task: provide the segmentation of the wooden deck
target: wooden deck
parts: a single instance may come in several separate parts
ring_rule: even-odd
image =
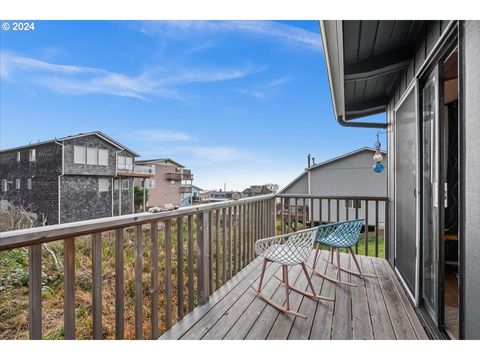
[[[294,292],[290,293],[290,304],[292,309],[308,315],[306,320],[282,314],[258,297],[250,285],[257,282],[261,271],[261,261],[257,258],[211,296],[208,303],[195,309],[163,335],[160,339],[328,339],[429,339],[390,266],[384,259],[359,256],[364,271],[369,274],[375,274],[379,277],[362,279],[342,273],[342,277],[355,283],[358,287],[338,286],[315,275],[311,278],[314,286],[322,295],[336,298],[335,302],[315,301]],[[281,304],[284,300],[283,286],[272,275],[281,276],[281,268],[275,264],[270,264],[265,275],[264,292]],[[289,270],[289,280],[297,287],[307,289],[307,282],[301,271],[301,266],[295,266]],[[318,270],[331,276],[335,275],[335,269],[324,261],[320,260],[317,265]],[[342,253],[342,265],[351,266],[349,257]],[[326,259],[329,253],[325,251],[321,256]]]

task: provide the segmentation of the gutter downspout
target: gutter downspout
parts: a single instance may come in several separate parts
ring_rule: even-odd
[[[343,41],[343,21],[336,21],[336,41],[338,49],[338,67],[343,71],[339,71],[340,95],[343,99],[341,106],[341,109],[337,109],[336,105],[335,92],[333,86],[332,76],[331,72],[330,55],[327,44],[327,37],[326,24],[324,20],[320,20],[320,27],[322,42],[322,47],[324,51],[331,94],[333,102],[334,112],[337,116],[336,117],[337,122],[342,126],[347,127],[376,128],[381,128],[383,129],[387,127],[387,123],[356,122],[353,122],[345,120],[345,105],[344,76],[343,72],[344,66]],[[339,110],[341,111],[341,116],[340,114]]]
[[[58,189],[58,210],[57,208],[58,214],[58,224],[61,224],[61,178],[64,176],[65,172],[65,158],[64,145],[63,141],[61,142],[56,142],[58,141],[54,142],[62,147],[62,171],[60,175],[58,177],[58,185],[57,183]]]

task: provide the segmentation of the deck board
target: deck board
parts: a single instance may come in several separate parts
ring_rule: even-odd
[[[358,287],[338,286],[314,274],[311,278],[316,291],[324,296],[335,297],[335,302],[316,301],[295,292],[290,292],[290,303],[291,309],[307,315],[307,320],[283,314],[265,303],[249,286],[258,284],[262,263],[260,259],[256,259],[210,296],[209,301],[188,314],[159,339],[399,339],[424,339],[428,338],[413,308],[386,260],[361,256],[358,257],[364,272],[370,274],[375,274],[379,277],[362,279],[342,272],[342,279],[355,283]],[[277,264],[270,264],[266,272],[263,291],[279,304],[285,304],[285,288],[273,275],[281,276],[281,267]],[[302,289],[307,290],[307,281],[299,265],[289,269],[289,282]],[[323,251],[317,265],[318,271],[332,277],[336,276],[336,269],[323,260],[328,258],[329,252]],[[342,265],[356,270],[353,263],[346,254],[342,254],[341,259]]]

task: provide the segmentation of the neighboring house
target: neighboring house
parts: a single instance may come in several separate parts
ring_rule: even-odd
[[[136,185],[148,189],[148,200],[147,207],[153,207],[168,208],[172,207],[177,208],[181,206],[182,200],[182,194],[192,194],[192,188],[193,175],[190,169],[186,169],[185,166],[169,158],[162,159],[140,160],[136,164],[153,166],[155,169],[155,173],[153,177],[146,179],[144,184],[141,180],[136,179]]]
[[[235,199],[237,200],[239,199],[241,195],[239,192],[235,191],[226,191],[219,189],[221,190],[210,190],[201,192],[200,196],[203,203],[208,202],[223,201]]]
[[[389,214],[389,240],[387,258],[431,335],[438,338],[480,339],[480,276],[480,115],[480,21],[346,21],[321,21],[321,31],[330,87],[336,119],[342,126],[380,128],[387,133],[389,161],[387,169]],[[386,112],[386,123],[373,123],[359,118],[382,112]]]
[[[14,205],[21,205],[38,216],[39,220],[48,224],[64,223],[133,213],[133,178],[139,176],[150,176],[136,166],[134,159],[138,154],[98,131],[65,137],[0,151],[0,177],[2,184],[0,196]]]
[[[280,191],[280,194],[303,194],[328,197],[334,196],[387,197],[387,172],[377,173],[373,171],[375,149],[365,147],[311,166]],[[354,218],[356,213],[362,218],[366,218],[366,202],[355,200],[339,200],[339,221],[345,221],[348,213],[348,219]],[[309,218],[313,218],[316,223],[320,222],[320,212],[315,203],[312,207],[311,201],[306,201],[309,210]],[[369,201],[368,223],[376,223],[375,205]],[[379,206],[378,213],[380,227],[384,227],[385,211],[384,206]],[[324,202],[322,206],[322,223],[328,222],[328,203]],[[336,220],[337,204],[335,200],[330,205],[330,218]],[[384,166],[387,167],[387,158],[386,153],[382,152]],[[304,205],[297,201],[298,206]]]
[[[250,197],[262,195],[271,194],[274,192],[266,185],[253,185],[248,188],[242,191],[242,197]]]
[[[182,207],[186,206],[190,206],[199,202],[200,200],[200,193],[204,190],[192,184],[191,189],[192,189],[190,193],[182,193],[181,205]]]

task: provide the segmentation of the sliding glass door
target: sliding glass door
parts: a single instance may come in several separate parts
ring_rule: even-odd
[[[421,216],[421,248],[422,252],[421,271],[422,282],[421,293],[422,305],[435,323],[439,325],[442,313],[441,278],[441,247],[443,243],[441,236],[442,232],[443,206],[443,183],[441,175],[442,160],[440,154],[443,132],[441,118],[443,98],[441,94],[440,72],[437,66],[422,88],[421,96],[422,102],[422,162],[421,181],[422,189],[421,203],[422,207]]]

